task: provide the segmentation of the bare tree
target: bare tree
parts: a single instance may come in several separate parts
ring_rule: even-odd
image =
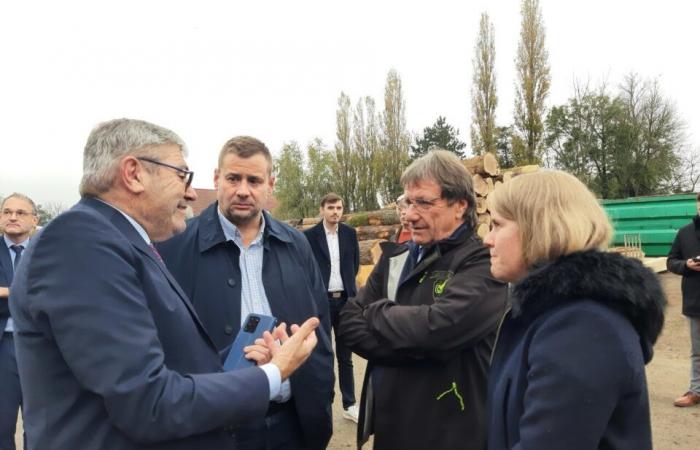
[[[67,209],[63,204],[56,202],[49,202],[44,204],[38,204],[36,213],[39,221],[38,224],[40,226],[44,226],[50,221]]]
[[[638,196],[656,193],[663,181],[668,179],[674,167],[680,163],[677,153],[683,144],[683,124],[672,101],[662,95],[658,80],[642,80],[637,74],[631,73],[626,76],[620,88],[621,92],[619,96],[625,109],[626,143],[627,151],[619,162],[618,181],[622,196]]]
[[[485,152],[491,152],[495,154],[497,149],[497,136],[495,122],[495,113],[497,105],[495,63],[495,32],[487,13],[482,13],[480,21],[479,33],[477,39],[474,57],[472,63],[473,67],[472,104],[471,143],[473,153],[479,155]]]
[[[700,183],[700,148],[693,148],[690,146],[684,146],[677,152],[678,162],[672,169],[667,180],[665,180],[662,186],[664,191],[675,193],[694,193]]]
[[[514,121],[516,130],[522,142],[517,145],[513,142],[513,152],[517,164],[525,164],[540,163],[543,151],[543,119],[545,112],[545,101],[549,92],[551,78],[548,60],[548,53],[545,47],[545,31],[541,12],[538,0],[523,0],[521,7],[522,18],[520,39],[516,59],[517,76]]]

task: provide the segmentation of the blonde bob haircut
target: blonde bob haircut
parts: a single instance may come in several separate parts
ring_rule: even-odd
[[[554,170],[546,170],[515,177],[501,186],[488,197],[490,208],[506,219],[515,221],[519,228],[524,262],[529,267],[534,263],[551,260],[574,252],[594,249],[605,250],[612,236],[612,228],[606,214],[594,196],[583,183],[573,176],[565,172]]]

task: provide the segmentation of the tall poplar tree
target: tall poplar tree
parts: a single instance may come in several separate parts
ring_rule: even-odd
[[[496,153],[497,145],[497,132],[495,124],[495,113],[497,105],[495,62],[495,32],[487,13],[482,13],[473,61],[473,82],[471,95],[472,101],[472,114],[471,137],[472,150],[474,154],[479,155],[487,152]]]
[[[409,150],[411,139],[410,134],[406,129],[405,108],[405,100],[403,96],[401,79],[397,71],[393,69],[388,72],[385,86],[384,109],[382,116],[382,136],[381,140],[382,148],[380,162],[382,177],[378,186],[383,203],[393,202],[403,191],[399,181],[403,171],[408,165],[410,161]]]
[[[513,152],[516,163],[520,165],[540,163],[543,152],[543,145],[545,102],[550,86],[550,70],[548,60],[548,53],[545,47],[545,31],[541,12],[538,0],[523,0],[521,7],[521,13],[522,17],[520,39],[517,52],[516,63],[517,76],[514,119],[515,130],[517,135],[513,142]]]
[[[332,170],[335,182],[335,188],[338,194],[343,197],[347,211],[354,211],[357,207],[357,198],[356,194],[358,179],[358,172],[352,144],[352,133],[351,102],[349,97],[345,93],[341,92],[338,102],[338,108],[336,112],[336,140],[334,158]]]
[[[356,195],[357,201],[356,210],[370,211],[378,209],[377,192],[380,184],[381,156],[381,149],[377,114],[374,99],[368,96],[359,100],[355,109],[353,124],[353,136],[352,145],[354,152],[354,162],[357,168],[357,178]]]

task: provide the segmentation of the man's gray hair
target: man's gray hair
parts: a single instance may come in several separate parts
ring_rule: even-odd
[[[112,187],[119,162],[124,156],[133,155],[144,157],[156,158],[160,155],[153,147],[170,144],[179,146],[184,157],[187,153],[186,146],[180,137],[172,131],[154,124],[144,121],[124,118],[101,123],[94,128],[89,136],[84,150],[83,165],[83,174],[80,186],[80,195],[96,195],[106,192]]]
[[[452,204],[457,200],[467,200],[467,208],[464,213],[463,217],[468,226],[475,230],[477,221],[475,197],[471,175],[464,166],[459,158],[453,153],[445,150],[435,149],[414,161],[406,168],[401,177],[400,182],[402,186],[414,185],[425,180],[432,180],[441,187],[441,197],[447,200],[448,204]]]
[[[3,198],[0,204],[0,208],[4,208],[6,201],[12,198],[17,198],[26,202],[30,204],[32,208],[32,214],[37,215],[37,207],[34,201],[28,196],[22,193],[14,192]]]

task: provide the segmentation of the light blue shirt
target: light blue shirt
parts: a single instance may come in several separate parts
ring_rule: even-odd
[[[273,364],[265,364],[258,367],[263,370],[267,377],[270,391],[270,401],[274,400],[280,396],[281,386],[281,374],[279,368]],[[115,206],[103,201],[105,203],[120,212],[129,222],[148,245],[152,245],[151,241],[145,230],[140,224],[127,214]]]
[[[14,271],[16,254],[10,247],[14,245],[20,245],[26,250],[27,246],[29,242],[29,238],[18,244],[16,244],[7,237],[8,236],[3,235],[4,241],[10,256]],[[14,330],[13,320],[12,317],[8,317],[5,328],[4,332],[13,332]]]
[[[263,258],[264,254],[263,233],[266,225],[264,216],[261,216],[261,225],[258,233],[246,248],[243,243],[243,239],[239,229],[224,216],[217,207],[217,212],[226,240],[233,242],[240,250],[239,267],[241,275],[241,327],[247,315],[252,313],[272,316],[271,309],[264,287],[262,277]],[[271,399],[278,402],[288,401],[291,397],[291,387],[288,379],[281,386],[279,395]]]
[[[262,270],[264,250],[262,239],[265,226],[265,221],[263,216],[259,232],[246,249],[243,243],[242,236],[238,228],[222,215],[217,208],[219,218],[226,240],[233,242],[240,250],[239,265],[241,276],[241,327],[247,315],[253,313],[271,316],[271,310],[262,281]]]

